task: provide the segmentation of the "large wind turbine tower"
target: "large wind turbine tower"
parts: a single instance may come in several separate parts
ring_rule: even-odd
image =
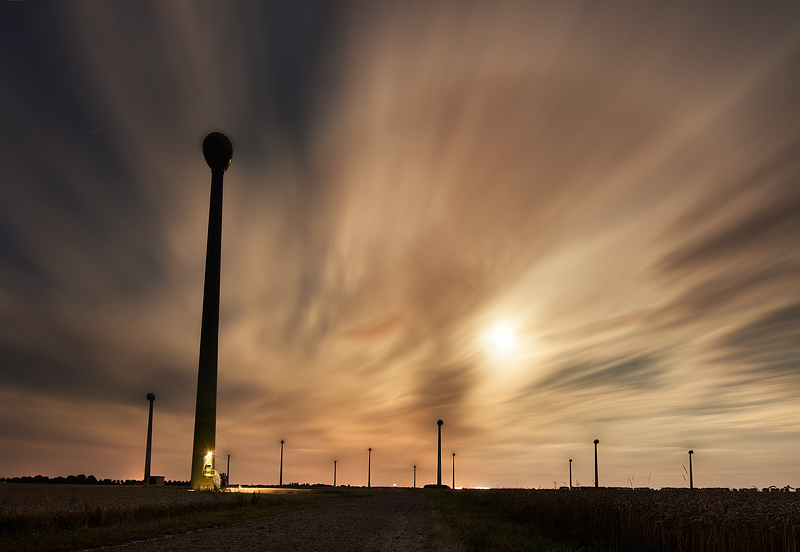
[[[215,446],[218,346],[220,283],[223,177],[232,160],[232,143],[223,133],[214,132],[206,136],[203,143],[203,154],[212,173],[203,304],[199,360],[197,395],[191,475],[191,489],[215,489],[219,480],[215,468]]]

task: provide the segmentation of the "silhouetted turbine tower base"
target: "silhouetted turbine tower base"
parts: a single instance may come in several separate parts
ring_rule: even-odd
[[[599,488],[598,469],[598,458],[597,445],[599,444],[599,440],[595,438],[594,442],[595,464],[595,488]]]
[[[152,393],[148,393],[146,397],[149,402],[149,416],[147,438],[144,476],[143,485],[149,485],[150,481],[151,463],[152,428],[153,418],[153,404],[156,396]]]
[[[441,489],[442,488],[441,469],[441,428],[443,424],[443,420],[437,420],[438,432],[438,442],[437,465],[437,487]]]
[[[572,480],[573,482],[572,473],[572,464],[573,460],[571,459],[569,459],[569,488],[571,491],[572,487]]]
[[[230,140],[223,134],[215,132],[207,135],[203,143],[203,151],[205,159],[212,173],[202,317],[196,407],[190,488],[197,490],[219,488],[219,478],[215,469],[215,446],[218,345],[220,282],[222,215],[223,177],[232,160],[232,146]]]

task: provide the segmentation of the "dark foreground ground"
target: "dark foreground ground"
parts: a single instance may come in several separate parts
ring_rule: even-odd
[[[367,497],[336,500],[318,507],[228,526],[159,538],[103,549],[124,552],[186,552],[231,550],[236,551],[334,551],[423,551],[425,542],[425,492],[403,490],[386,492]]]
[[[571,552],[579,548],[556,544],[542,537],[538,527],[527,519],[516,519],[503,509],[475,499],[485,495],[463,491],[408,489],[274,489],[264,493],[195,493],[173,488],[163,488],[38,485],[0,486],[0,552],[30,552],[88,550],[145,551],[251,551],[324,550],[328,551],[427,550],[447,551],[508,550]]]
[[[364,551],[380,550],[493,551],[603,552],[744,551],[800,552],[800,493],[712,490],[647,490],[617,489],[452,491],[431,489],[274,489],[264,493],[194,493],[179,489],[123,487],[0,485],[0,552],[66,551],[95,549],[127,551],[297,550]]]

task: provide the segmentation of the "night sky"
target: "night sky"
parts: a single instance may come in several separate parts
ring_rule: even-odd
[[[234,144],[233,164],[225,175],[216,467],[223,471],[229,453],[233,483],[277,483],[281,439],[285,439],[284,482],[330,483],[336,459],[339,484],[366,485],[368,447],[372,447],[372,485],[410,485],[415,464],[418,484],[436,482],[436,419],[443,419],[444,482],[450,482],[451,454],[456,453],[457,485],[543,487],[566,484],[571,457],[576,484],[593,484],[593,439],[599,439],[601,486],[684,486],[691,448],[696,486],[800,486],[800,4],[796,2],[331,2],[75,0],[68,2],[2,2],[0,6],[0,410],[1,476],[88,474],[116,480],[143,476],[149,392],[156,394],[152,473],[185,481],[190,474],[210,181],[200,144],[207,133],[223,130]]]

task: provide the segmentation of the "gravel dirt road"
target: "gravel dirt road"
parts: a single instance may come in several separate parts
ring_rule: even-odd
[[[102,551],[137,552],[260,551],[328,551],[333,552],[356,551],[361,552],[384,551],[423,551],[425,536],[425,492],[410,490],[396,490],[367,497],[336,500],[322,506],[287,514],[239,524],[126,544],[121,546],[103,548]]]

